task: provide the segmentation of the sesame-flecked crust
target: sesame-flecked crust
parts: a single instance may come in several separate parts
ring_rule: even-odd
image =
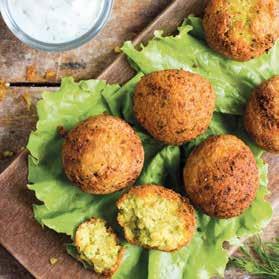
[[[272,47],[274,43],[278,38],[279,34],[279,9],[277,0],[210,0],[206,8],[203,20],[203,25],[205,32],[206,40],[209,46],[217,52],[229,58],[240,61],[246,61],[259,56]]]
[[[156,139],[165,143],[178,145],[191,140],[195,138],[206,130],[210,124],[215,106],[215,93],[209,81],[197,74],[190,73],[183,70],[166,70],[162,71],[154,72],[143,77],[136,87],[133,99],[134,105],[133,107],[135,115],[139,123]]]
[[[122,247],[119,252],[116,264],[110,269],[108,270],[106,270],[102,273],[100,274],[108,278],[111,278],[112,276],[116,271],[119,267],[123,258],[125,252],[125,248],[123,247]],[[88,220],[80,224],[77,229],[75,234],[74,243],[79,253],[81,253],[78,238],[78,234],[79,230],[82,226],[86,226],[88,224],[96,222],[99,219],[97,218],[93,217]],[[120,245],[119,239],[112,229],[112,228],[106,225],[106,229],[108,233],[112,235],[118,245]],[[101,219],[100,219],[100,220],[104,221]]]
[[[201,208],[203,212],[211,216],[221,218],[230,218],[242,214],[250,205],[254,199],[259,185],[259,177],[258,170],[255,159],[251,151],[247,145],[235,136],[229,135],[224,135],[220,136],[214,136],[209,138],[197,147],[190,155],[187,160],[184,170],[184,182],[186,192],[195,206]]]
[[[279,76],[276,76],[265,82],[257,88],[253,92],[248,102],[244,119],[245,127],[247,131],[259,146],[270,152],[279,153]]]
[[[79,185],[81,189],[85,192],[93,194],[107,194],[117,191],[134,183],[134,182],[139,175],[142,169],[144,160],[144,150],[140,139],[132,128],[124,121],[119,118],[107,115],[100,115],[98,116],[89,118],[80,124],[68,134],[63,145],[62,152],[62,159],[65,172],[67,176],[74,184]]]
[[[141,246],[147,249],[155,249],[167,252],[170,252],[178,250],[188,244],[191,240],[195,232],[196,228],[195,210],[194,209],[187,198],[182,196],[174,191],[170,189],[166,188],[162,186],[151,184],[145,184],[147,185],[136,186],[132,188],[126,193],[123,194],[119,199],[116,204],[116,205],[119,210],[122,202],[127,198],[132,195],[140,198],[150,194],[159,196],[166,199],[171,200],[175,202],[180,204],[180,211],[177,217],[186,220],[185,225],[185,229],[190,233],[190,237],[184,240],[174,249],[166,246],[164,249],[159,249],[158,247],[152,246],[143,245],[135,240],[128,237],[125,231],[125,226],[120,222],[119,218],[117,218],[119,225],[123,228],[124,232],[125,238],[128,242],[132,244]]]

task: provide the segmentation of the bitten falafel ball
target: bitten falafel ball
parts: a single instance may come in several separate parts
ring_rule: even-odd
[[[135,115],[139,123],[155,138],[160,141],[170,144],[181,144],[195,138],[206,130],[210,124],[215,106],[215,93],[209,81],[199,75],[181,70],[166,70],[162,71],[154,72],[143,77],[137,86],[134,95],[134,109]]]
[[[254,199],[259,185],[259,177],[258,170],[254,156],[248,146],[242,141],[236,137],[231,135],[212,136],[201,144],[192,152],[187,160],[184,170],[184,177],[185,189],[191,200],[194,205],[202,209],[204,213],[214,217],[223,218],[230,218],[242,214],[250,205]]]
[[[105,194],[117,191],[134,183],[134,182],[139,175],[142,169],[144,160],[144,150],[140,139],[132,128],[125,122],[119,118],[107,115],[101,115],[89,118],[70,131],[65,140],[62,150],[62,159],[65,172],[70,181],[78,185],[85,192],[93,194]]]
[[[278,38],[279,34],[279,8],[277,0],[210,0],[205,10],[205,14],[203,20],[203,24],[206,40],[209,46],[217,52],[229,58],[240,61],[246,61],[259,56],[272,47],[274,43]]]
[[[98,273],[106,276],[110,276],[116,271],[119,266],[124,253],[124,248],[120,245],[116,235],[114,233],[111,228],[107,226],[104,220],[95,218],[91,218],[91,219],[79,225],[78,229],[76,230],[74,243],[79,253],[80,259],[84,261],[88,264],[93,267],[94,271]]]
[[[248,102],[245,115],[244,120],[245,127],[247,131],[259,146],[270,152],[279,153],[279,76],[275,76],[264,83],[254,90]]]
[[[174,251],[186,245],[191,239],[195,230],[195,217],[194,210],[187,200],[175,192],[162,186],[150,185],[141,185],[133,188],[119,199],[117,203],[117,207],[119,211],[117,219],[119,223],[124,230],[126,240],[130,243],[148,248],[157,249],[163,251]]]

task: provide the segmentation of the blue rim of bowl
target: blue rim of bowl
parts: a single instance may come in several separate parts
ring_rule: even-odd
[[[74,49],[88,42],[96,36],[106,24],[110,16],[112,9],[113,4],[113,0],[104,0],[103,10],[99,17],[99,18],[92,28],[87,32],[81,36],[71,41],[63,43],[59,43],[55,44],[42,42],[33,38],[21,30],[14,20],[9,12],[8,5],[8,0],[0,0],[0,10],[4,21],[9,28],[12,33],[21,41],[27,45],[33,48],[45,51],[54,52],[59,52]]]

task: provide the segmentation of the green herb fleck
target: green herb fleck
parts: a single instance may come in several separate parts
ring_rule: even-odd
[[[252,275],[259,276],[262,278],[272,279],[279,278],[279,238],[272,242],[263,242],[258,236],[250,248],[246,245],[241,247],[241,251],[242,255],[238,257],[233,257],[230,259],[232,264],[240,269],[244,270]]]

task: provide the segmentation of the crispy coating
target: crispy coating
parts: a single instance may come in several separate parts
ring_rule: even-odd
[[[143,77],[137,86],[134,95],[134,112],[139,123],[155,138],[160,141],[170,144],[181,144],[195,138],[206,130],[210,124],[215,106],[215,93],[209,81],[197,74],[190,73],[183,70],[166,70],[162,71],[154,72]]]
[[[245,127],[247,131],[259,146],[270,152],[279,153],[279,76],[275,76],[258,87],[254,91],[251,96],[247,105],[244,121]]]
[[[195,227],[196,223],[194,210],[186,198],[173,191],[162,186],[154,185],[144,185],[133,187],[130,191],[124,194],[117,202],[118,213],[117,220],[121,227],[123,227],[126,240],[131,243],[146,248],[156,249],[169,252],[177,250],[189,243],[195,231]]]
[[[210,0],[206,8],[203,20],[203,25],[205,32],[206,40],[209,46],[219,53],[229,58],[240,61],[246,61],[259,56],[272,47],[274,43],[278,38],[279,34],[279,9],[277,0]]]
[[[119,267],[123,257],[124,253],[124,248],[120,244],[118,239],[116,235],[113,231],[111,227],[108,227],[104,220],[97,218],[92,217],[92,218],[80,224],[75,233],[74,243],[79,253],[80,259],[86,262],[93,267],[94,271],[107,277],[111,277]]]
[[[139,175],[142,169],[144,160],[144,150],[140,139],[129,125],[119,118],[107,115],[100,115],[95,117],[91,117],[80,124],[69,133],[66,138],[62,150],[62,159],[65,172],[70,181],[78,185],[85,192],[93,194],[105,194],[117,191],[134,183],[134,182]]]
[[[186,191],[194,205],[200,208],[208,215],[220,218],[230,218],[242,214],[250,205],[254,199],[259,185],[259,177],[258,170],[255,159],[251,151],[247,145],[235,136],[229,135],[223,135],[209,138],[196,148],[190,155],[186,163],[184,170],[184,182]]]

